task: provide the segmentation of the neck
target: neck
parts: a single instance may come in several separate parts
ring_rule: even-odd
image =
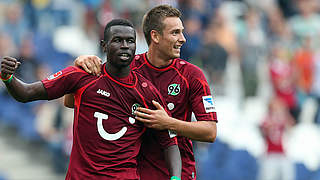
[[[121,78],[129,76],[130,72],[130,68],[129,66],[125,67],[119,67],[121,68],[110,65],[112,64],[107,63],[106,64],[105,68],[107,73],[113,77]]]
[[[161,52],[158,50],[157,50],[158,48],[151,46],[150,46],[148,51],[147,53],[147,57],[150,63],[154,66],[159,68],[167,66],[171,64],[172,60],[167,57],[163,56]]]

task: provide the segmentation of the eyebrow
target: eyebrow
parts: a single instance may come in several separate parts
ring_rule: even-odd
[[[113,36],[113,40],[115,38],[128,39],[132,38],[133,39],[137,39],[133,36]]]
[[[180,31],[184,31],[184,28],[179,29],[181,28],[176,28],[169,31],[171,32]]]

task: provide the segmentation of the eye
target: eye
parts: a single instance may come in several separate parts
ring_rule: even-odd
[[[179,30],[175,30],[171,33],[174,35],[177,35],[181,32]]]
[[[129,39],[128,42],[131,43],[135,43],[135,40],[133,39]]]
[[[119,38],[115,38],[114,37],[113,42],[118,42],[116,43],[121,42],[121,39]]]

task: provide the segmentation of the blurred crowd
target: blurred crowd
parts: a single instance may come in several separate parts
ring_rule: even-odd
[[[314,102],[315,109],[311,120],[315,125],[320,123],[320,0],[314,0],[66,0],[0,0],[0,57],[7,55],[15,57],[22,63],[16,76],[27,82],[43,79],[52,73],[71,64],[76,57],[83,54],[93,54],[101,56],[98,40],[102,38],[104,25],[113,18],[121,17],[130,19],[137,28],[137,54],[145,52],[148,48],[141,30],[141,23],[143,15],[147,10],[156,5],[166,3],[178,8],[182,11],[187,42],[182,48],[182,58],[199,66],[204,70],[216,98],[237,94],[241,107],[248,99],[258,97],[264,100],[266,112],[257,125],[266,147],[262,158],[257,159],[244,150],[237,152],[239,156],[232,154],[229,146],[218,139],[216,143],[205,146],[207,154],[199,153],[199,180],[214,179],[252,180],[259,179],[275,180],[278,176],[288,180],[299,179],[294,164],[287,158],[282,136],[290,129],[303,121],[301,114],[304,110],[306,102],[310,99]],[[65,172],[72,141],[72,110],[64,108],[61,100],[23,104],[15,102],[7,93],[2,84],[0,88],[0,106],[5,107],[6,111],[0,111],[0,125],[12,127],[27,141],[43,141],[53,158],[53,167],[58,173]],[[229,67],[239,81],[238,88],[229,87],[228,74]],[[241,171],[232,162],[245,162]],[[320,173],[315,173],[307,179],[320,179]],[[218,119],[223,119],[224,114],[218,112]],[[196,150],[204,145],[195,143]],[[233,177],[231,171],[238,176]]]

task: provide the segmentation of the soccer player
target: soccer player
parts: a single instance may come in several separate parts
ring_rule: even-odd
[[[158,110],[153,110],[145,108],[138,108],[135,114],[137,119],[148,127],[161,130],[167,129],[178,134],[178,145],[180,150],[182,161],[182,180],[192,180],[196,179],[196,175],[195,160],[193,150],[192,140],[208,142],[214,142],[216,137],[216,126],[217,118],[214,103],[207,80],[200,68],[184,60],[180,59],[180,48],[186,41],[183,32],[184,28],[180,18],[181,14],[179,10],[167,5],[160,5],[147,12],[143,20],[143,30],[149,49],[147,53],[136,55],[130,67],[135,71],[140,73],[154,84],[165,99],[167,108],[171,111],[172,117],[170,117],[159,103],[155,102],[154,103]],[[166,168],[163,156],[159,147],[152,141],[152,136],[148,136],[147,143],[142,144],[142,151],[139,166],[141,176],[141,180],[156,179],[168,179],[169,174]],[[90,55],[77,57],[75,64],[94,74],[100,74],[96,66],[102,60],[97,57]],[[197,120],[197,122],[191,122],[191,117],[193,111]],[[69,102],[73,101],[67,98]]]
[[[15,58],[9,57],[4,57],[1,63],[1,78],[5,84],[9,92],[17,101],[26,102],[37,100],[49,100],[58,98],[68,93],[75,93],[74,125],[74,138],[69,167],[66,177],[67,180],[82,180],[87,179],[112,180],[116,179],[129,180],[139,180],[139,175],[137,172],[137,157],[142,143],[143,135],[146,131],[146,127],[141,123],[135,120],[133,112],[139,107],[153,108],[152,101],[154,100],[164,105],[161,96],[154,86],[145,78],[135,71],[131,71],[129,66],[134,57],[136,46],[136,33],[131,22],[123,19],[118,19],[110,21],[106,26],[104,33],[104,38],[101,42],[102,50],[108,55],[107,62],[102,65],[102,75],[98,77],[91,75],[76,67],[71,66],[64,69],[44,80],[29,84],[25,83],[13,76],[17,68],[19,63]],[[152,135],[157,137],[157,147],[161,146],[164,151],[164,155],[168,165],[168,169],[172,179],[181,178],[181,162],[179,149],[175,138],[170,138],[168,131],[154,131]]]

